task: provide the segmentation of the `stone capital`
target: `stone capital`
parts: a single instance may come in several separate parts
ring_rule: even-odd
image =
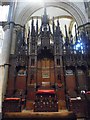
[[[14,24],[14,31],[24,30],[23,29],[25,28],[19,24]]]
[[[6,24],[3,28],[4,32],[8,29],[10,29],[10,25],[8,24]]]
[[[24,26],[19,25],[21,24],[15,24],[14,22],[10,22],[6,24],[5,24],[3,28],[4,32],[5,31],[8,29],[10,29],[10,24],[13,24],[14,25],[14,29],[13,27],[14,31],[23,30],[24,28]]]

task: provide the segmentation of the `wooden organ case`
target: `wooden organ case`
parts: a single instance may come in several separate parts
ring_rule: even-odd
[[[31,24],[31,33],[29,28],[28,37],[26,41],[25,38],[25,28],[18,30],[17,35],[16,49],[14,54],[10,56],[9,77],[8,75],[7,89],[5,97],[6,98],[20,98],[21,102],[21,110],[25,109],[28,110],[43,112],[53,111],[54,113],[54,106],[53,104],[50,110],[50,105],[49,105],[48,109],[44,104],[50,104],[53,102],[55,102],[56,106],[55,112],[61,110],[67,109],[70,110],[75,111],[76,114],[81,113],[80,115],[88,116],[88,112],[84,113],[84,107],[87,112],[87,104],[90,101],[87,102],[87,99],[84,93],[86,93],[89,89],[90,88],[88,84],[90,83],[90,67],[89,58],[90,56],[88,52],[90,48],[89,48],[86,43],[86,49],[85,47],[79,48],[77,47],[78,41],[78,35],[80,38],[80,34],[76,32],[76,41],[75,39],[73,43],[73,39],[71,33],[68,38],[67,29],[66,25],[65,27],[66,36],[64,40],[60,29],[59,20],[57,20],[57,24],[55,27],[55,22],[53,17],[52,22],[52,31],[51,33],[51,28],[50,26],[48,17],[46,13],[46,7],[44,10],[44,15],[42,16],[40,30],[38,24],[38,20],[37,18],[36,25],[35,27],[34,20],[32,17]],[[90,45],[89,41],[85,35],[83,35],[84,33],[82,35],[82,40],[81,42],[85,43],[85,41],[83,41],[85,38],[88,45]],[[82,106],[83,102],[85,105],[84,104],[81,111],[80,107],[78,113],[77,111],[78,107],[77,100]],[[45,106],[44,110],[40,109],[39,108],[38,101],[40,105],[40,107]],[[81,97],[78,101],[77,97]],[[51,96],[50,98],[49,100],[49,96]],[[53,90],[53,95],[52,93]],[[9,99],[12,100],[14,99]],[[41,102],[44,101],[43,103]],[[6,103],[6,99],[5,100]]]

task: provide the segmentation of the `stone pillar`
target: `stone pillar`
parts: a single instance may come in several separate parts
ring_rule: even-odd
[[[12,38],[11,49],[11,54],[14,54],[15,52],[16,43],[17,37],[17,28],[14,27],[13,32]]]
[[[10,27],[10,25],[6,25],[4,28],[5,33],[4,36],[3,46],[2,51],[2,58],[3,62],[2,60],[2,65],[4,65],[4,78],[2,86],[3,86],[2,89],[2,95],[3,99],[6,91],[7,83],[8,73],[9,63],[9,59],[11,51],[12,35],[13,29],[14,24],[12,22]]]
[[[4,75],[4,66],[2,65],[0,65],[0,114],[2,110],[2,82]]]
[[[9,62],[10,53],[14,51],[12,49],[11,51],[11,46],[13,42],[12,43],[13,29],[15,24],[14,23],[15,13],[16,11],[17,1],[15,0],[16,1],[12,0],[10,3],[9,13],[8,18],[8,22],[9,24],[4,27],[4,31],[5,31],[3,44],[2,53],[3,58],[2,56],[4,68],[4,76],[2,88],[2,97],[3,99],[6,92],[7,83],[8,77]]]
[[[7,63],[8,64],[9,63],[9,59],[10,49],[11,45],[10,47],[11,42],[10,38],[11,40],[10,36],[11,37],[10,33],[11,35],[10,30],[10,25],[6,25],[4,28],[5,33],[4,34],[4,38],[2,50],[2,61],[3,59],[2,63],[3,65]]]
[[[4,66],[4,74],[3,87],[2,90],[3,92],[2,95],[4,99],[4,94],[5,96],[7,86],[8,74],[9,70],[8,72],[10,64],[9,62],[10,56],[10,55],[14,55],[15,53],[16,44],[17,40],[17,34],[18,30],[22,29],[23,28],[19,25],[15,25],[14,23],[9,23],[11,24],[11,28],[10,25],[6,25],[4,28],[4,32],[5,31],[3,44],[2,53],[3,54],[2,57],[3,62],[2,63]]]

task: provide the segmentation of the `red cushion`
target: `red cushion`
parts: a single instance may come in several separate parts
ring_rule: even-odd
[[[90,91],[87,91],[86,94],[90,94]]]
[[[20,100],[20,98],[5,98],[5,100]]]
[[[37,93],[40,94],[46,93],[51,94],[55,94],[55,91],[53,90],[38,90]]]

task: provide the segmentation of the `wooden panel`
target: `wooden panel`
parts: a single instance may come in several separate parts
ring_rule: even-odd
[[[80,86],[78,86],[80,90],[85,90],[86,88],[85,84],[86,86],[86,78],[84,72],[82,70],[78,70],[78,85]]]
[[[48,69],[43,69],[42,72],[42,82],[50,82],[50,70]]]
[[[56,92],[58,100],[65,100],[65,94],[64,89],[60,90],[56,90],[58,91]]]
[[[6,96],[12,96],[14,91],[14,86],[15,72],[15,59],[11,58],[13,59],[10,59],[10,64],[11,66],[9,68],[9,74],[7,84],[7,89]]]
[[[45,60],[40,61],[42,62],[42,67],[45,67],[46,65]]]
[[[42,73],[41,75],[41,70],[37,70],[37,83],[40,84],[42,83],[42,75],[41,77]]]
[[[35,99],[35,92],[33,91],[28,91],[27,95],[27,99],[30,100],[34,101]]]
[[[42,61],[42,82],[49,82],[50,80],[50,73],[49,69],[46,68],[49,68],[49,60],[45,59]]]
[[[38,61],[37,65],[39,69],[41,66],[41,61]]]
[[[14,89],[7,89],[6,92],[5,96],[8,97],[12,97],[14,93]]]
[[[42,82],[50,82],[50,79],[48,78],[42,78]]]
[[[30,66],[28,66],[28,72],[27,70],[28,74],[28,77],[27,84],[30,84]]]
[[[46,67],[50,67],[50,60],[46,60],[45,63],[46,61]]]
[[[87,91],[85,95],[86,95],[87,105],[87,115],[90,119],[90,91]]]
[[[58,106],[57,97],[55,93],[53,93],[47,92],[49,93],[45,92],[46,93],[41,92],[41,93],[36,94],[35,102],[34,109],[35,112],[57,112],[58,110]]]
[[[88,76],[87,83],[87,87],[90,92],[90,76]]]
[[[14,59],[10,59],[10,64],[11,66],[9,68],[9,78],[13,78],[15,75],[15,69],[16,65],[15,67],[16,60]]]
[[[66,104],[65,100],[58,100],[58,111],[62,110],[66,110]]]
[[[60,84],[61,83],[61,79],[60,68],[55,71],[56,79],[56,83]]]
[[[53,60],[50,60],[50,59],[43,59],[44,60],[38,61],[38,65],[39,67],[37,71],[37,81],[38,81],[38,84],[41,84],[42,82],[51,82],[54,83],[55,80],[55,78],[54,78],[54,68],[51,69],[50,66],[54,66],[54,63]],[[41,65],[41,66],[40,65]],[[41,68],[40,67],[41,67]]]
[[[14,82],[13,78],[11,79],[9,79],[7,83],[8,87],[7,85],[7,89],[13,89],[14,87]]]
[[[70,99],[71,103],[70,110],[74,112],[74,114],[75,112],[77,116],[80,117],[85,117],[86,115],[87,110],[86,106],[86,102],[84,100]]]
[[[4,113],[4,112],[20,112],[21,111],[21,107],[20,106],[22,106],[20,105],[20,99],[19,98],[14,98],[13,100],[12,98],[9,99],[9,98],[6,98],[4,101],[2,106],[4,106],[2,107],[2,111]],[[11,99],[12,99],[12,100]]]
[[[60,68],[61,77],[61,81],[64,82],[64,76],[63,67]]]
[[[73,75],[66,75],[66,86],[67,90],[72,90],[70,89],[75,90],[76,86],[75,76]]]
[[[27,100],[29,100],[34,101],[35,99],[35,93],[36,93],[34,85],[33,86],[29,85],[31,86],[28,86],[27,95]]]
[[[26,120],[77,120],[76,115],[71,111],[69,111],[65,110],[67,111],[63,110],[65,111],[55,112],[50,113],[46,112],[37,112],[39,113],[35,112],[26,112],[12,113],[6,113],[2,119],[3,120],[23,120],[21,119]],[[18,114],[18,118],[17,116]]]
[[[26,76],[17,76],[16,81],[15,89],[24,89],[25,91],[26,87]]]
[[[32,110],[33,112],[34,108],[33,102],[34,103],[35,102],[28,100],[26,102],[26,110]]]
[[[55,79],[54,70],[52,68],[50,71],[50,80],[51,84],[55,83]]]
[[[54,61],[52,59],[50,62],[50,67],[54,67]]]

